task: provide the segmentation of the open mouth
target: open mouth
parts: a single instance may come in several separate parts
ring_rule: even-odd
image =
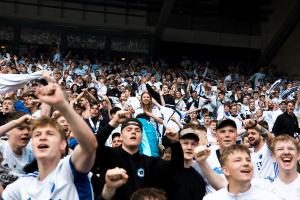
[[[136,140],[136,136],[132,136],[131,135],[130,140]]]
[[[21,140],[25,142],[27,142],[31,139],[28,137],[22,137]]]
[[[251,174],[251,170],[249,169],[246,169],[239,171],[243,174]]]
[[[38,144],[38,149],[45,149],[49,148],[49,145],[45,144],[40,144],[39,146]]]
[[[283,157],[282,160],[283,163],[291,163],[292,159],[291,157]]]

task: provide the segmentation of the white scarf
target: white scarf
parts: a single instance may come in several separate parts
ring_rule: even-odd
[[[32,80],[42,78],[42,75],[43,71],[38,71],[31,74],[0,74],[0,93],[5,93],[17,90],[17,89],[21,88],[27,83]]]

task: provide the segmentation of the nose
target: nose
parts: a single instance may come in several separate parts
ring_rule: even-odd
[[[249,160],[243,159],[243,164],[242,162],[243,166],[248,166],[246,167],[250,166],[251,162]]]
[[[283,149],[283,154],[289,154],[289,150],[286,148]]]
[[[188,149],[192,149],[192,144],[188,144],[187,147]]]
[[[46,138],[46,133],[41,133],[40,138],[39,136],[39,140],[46,140],[47,136]]]

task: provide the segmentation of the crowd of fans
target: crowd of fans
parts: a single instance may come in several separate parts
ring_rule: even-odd
[[[71,52],[64,54],[57,48],[52,54],[41,52],[30,55],[14,55],[4,49],[0,56],[1,73],[0,78],[1,105],[0,120],[0,159],[0,184],[2,199],[114,199],[119,200],[134,199],[206,200],[229,199],[268,199],[295,200],[300,199],[300,177],[297,171],[300,148],[299,142],[300,104],[300,81],[281,77],[270,67],[261,67],[256,73],[250,73],[239,64],[230,66],[225,70],[208,62],[202,63],[185,59],[177,65],[171,66],[162,61],[146,64],[138,57],[128,61],[104,61],[95,57],[79,56]]]

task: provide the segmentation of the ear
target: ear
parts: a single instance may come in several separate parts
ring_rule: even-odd
[[[67,142],[66,140],[63,140],[60,145],[60,149],[63,155],[65,155],[66,152]]]
[[[223,172],[225,176],[226,177],[230,176],[230,171],[225,165],[223,168],[222,166]]]

